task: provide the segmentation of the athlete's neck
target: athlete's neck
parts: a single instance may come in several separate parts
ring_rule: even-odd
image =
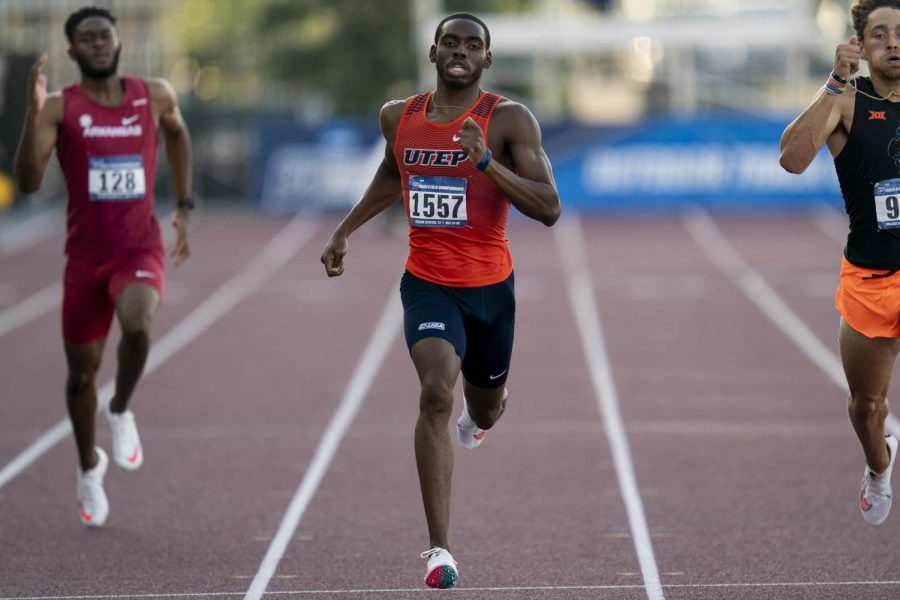
[[[80,86],[92,100],[102,105],[110,107],[115,107],[122,103],[125,91],[124,86],[124,82],[118,74],[115,74],[103,79],[98,79],[82,76]]]
[[[449,89],[439,83],[435,91],[432,95],[430,105],[428,108],[429,117],[450,117],[452,120],[458,117],[471,107],[478,99],[482,93],[480,87],[476,85],[461,89]]]
[[[870,76],[876,95],[887,101],[894,102],[900,102],[900,80],[893,80],[884,78],[875,73],[871,73]]]

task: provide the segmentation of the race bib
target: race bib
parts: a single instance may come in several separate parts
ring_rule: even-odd
[[[89,161],[88,186],[89,196],[92,201],[126,201],[143,199],[146,191],[145,173],[141,154],[119,156],[91,157]]]
[[[875,204],[878,227],[879,230],[900,228],[900,179],[892,179],[875,183]]]
[[[463,227],[467,225],[466,197],[467,187],[467,180],[463,178],[432,176],[410,176],[409,185],[409,216],[411,225],[418,227],[444,227],[448,228]]]

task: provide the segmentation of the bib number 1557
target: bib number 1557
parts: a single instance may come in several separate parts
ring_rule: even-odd
[[[409,184],[409,215],[410,223],[416,227],[441,227],[446,228],[463,227],[467,225],[467,210],[466,202],[467,180],[463,178],[424,176],[411,176]]]

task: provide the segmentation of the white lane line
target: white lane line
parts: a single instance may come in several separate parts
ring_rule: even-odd
[[[575,216],[563,218],[554,229],[560,261],[564,269],[569,298],[576,319],[585,357],[612,454],[623,501],[626,509],[648,600],[662,600],[664,596],[640,493],[637,482],[628,442],[621,414],[611,366],[595,299],[579,219]]]
[[[708,213],[698,207],[685,214],[682,219],[684,227],[713,263],[717,265],[770,320],[824,373],[845,393],[850,394],[839,356],[822,342],[812,330],[789,306],[756,270],[749,266],[725,237]],[[900,437],[900,421],[890,413],[885,424],[888,431]]]
[[[232,308],[254,292],[312,238],[318,227],[309,224],[299,216],[293,218],[238,274],[224,284],[153,345],[145,367],[143,377],[147,376],[185,346],[199,336]],[[64,418],[37,439],[0,470],[0,489],[72,432],[68,418]],[[102,410],[113,395],[115,382],[112,378],[98,392],[98,411]]]
[[[815,588],[865,586],[900,586],[900,581],[888,581],[846,581],[762,582],[706,583],[665,584],[663,588],[676,589],[779,588]],[[0,597],[0,600],[102,600],[114,598],[199,598],[240,596],[242,592],[224,592],[185,592],[85,595],[51,596],[28,596]],[[498,592],[624,590],[640,589],[644,586],[637,584],[610,584],[604,585],[513,586],[507,587],[456,587],[454,594],[465,592]],[[421,588],[375,588],[371,589],[332,589],[267,591],[266,596],[347,595],[384,594],[442,594]]]
[[[245,596],[245,600],[259,600],[265,594],[276,594],[265,590],[276,571],[279,563],[332,460],[344,436],[363,403],[374,379],[400,331],[402,320],[401,305],[394,285],[370,339],[360,359],[341,400],[319,443],[307,469],[283,517],[276,533]]]
[[[61,304],[62,294],[62,281],[56,281],[13,306],[0,313],[0,337],[50,312]]]
[[[64,234],[64,225],[62,216],[57,210],[49,210],[27,219],[15,225],[0,230],[0,258],[5,258],[40,242],[56,233]]]

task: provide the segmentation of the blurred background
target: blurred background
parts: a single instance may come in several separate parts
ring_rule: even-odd
[[[384,102],[434,88],[435,72],[427,57],[438,20],[450,12],[471,11],[483,18],[491,30],[494,67],[485,73],[484,87],[527,104],[539,119],[564,205],[585,212],[626,212],[640,215],[676,211],[689,202],[715,210],[793,210],[824,202],[841,203],[831,159],[821,155],[803,176],[788,176],[778,165],[781,130],[807,105],[830,71],[836,44],[850,36],[847,0],[229,0],[0,0],[0,212],[34,211],[65,202],[64,190],[55,159],[40,191],[27,197],[16,193],[10,175],[25,108],[25,78],[38,54],[48,52],[47,74],[51,91],[78,81],[77,67],[68,59],[63,24],[70,13],[87,3],[109,8],[117,18],[123,47],[120,72],[166,78],[174,84],[194,141],[196,197],[207,207],[240,205],[271,213],[343,211],[358,199],[384,151],[377,125],[377,113]],[[172,200],[162,160],[156,192],[162,207]]]

